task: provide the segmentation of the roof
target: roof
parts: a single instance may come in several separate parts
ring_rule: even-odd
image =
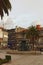
[[[0,29],[3,29],[3,27],[0,27]]]

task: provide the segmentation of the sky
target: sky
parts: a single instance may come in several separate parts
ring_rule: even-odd
[[[0,21],[1,25],[3,21],[4,23],[5,21],[5,27],[11,29],[9,28],[14,28],[15,26],[19,26],[27,28],[28,27],[31,25],[35,25],[40,24],[42,27],[43,25],[43,0],[10,0],[12,7],[12,9],[13,10],[9,11],[9,16],[5,15],[1,23],[1,18]]]

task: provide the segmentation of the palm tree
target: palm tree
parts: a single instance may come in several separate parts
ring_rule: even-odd
[[[9,14],[8,10],[11,10],[11,2],[10,4],[9,0],[0,0],[0,13],[1,19],[2,19],[4,15],[4,11],[8,16]]]
[[[26,35],[28,39],[29,37],[30,41],[33,45],[33,51],[34,49],[35,40],[38,40],[39,36],[39,35],[38,31],[35,26],[30,26],[28,29],[27,35]]]

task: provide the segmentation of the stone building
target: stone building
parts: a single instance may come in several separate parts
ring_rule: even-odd
[[[8,47],[12,48],[13,50],[13,48],[16,49],[16,38],[15,33],[15,29],[12,29],[8,30]]]
[[[8,46],[10,46],[12,48],[16,49],[21,40],[25,40],[24,39],[26,40],[25,32],[26,34],[25,28],[17,27],[14,29],[12,29],[8,30]]]
[[[23,28],[19,27],[14,28],[16,29],[12,29],[8,30],[8,45],[12,45],[10,46],[14,47],[15,50],[19,44],[22,40],[27,40],[25,41],[29,43],[29,39],[26,38],[26,34],[28,30],[28,29]],[[39,33],[39,38],[36,45],[39,47],[42,47],[43,49],[43,27],[42,27],[39,25],[37,25],[36,28],[38,29]]]

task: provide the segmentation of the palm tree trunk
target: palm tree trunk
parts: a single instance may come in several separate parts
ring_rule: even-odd
[[[32,39],[33,49],[34,51],[34,37],[32,37]]]
[[[33,42],[33,51],[34,49],[34,40]]]

